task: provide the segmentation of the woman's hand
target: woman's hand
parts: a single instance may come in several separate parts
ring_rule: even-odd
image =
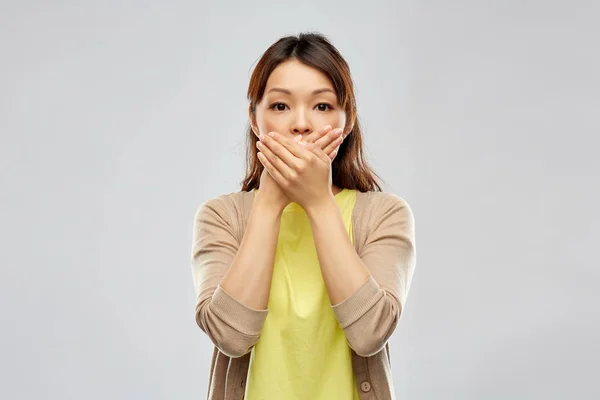
[[[302,146],[295,140],[289,140],[275,132],[270,132],[267,136],[261,135],[257,146],[259,150],[259,159],[265,168],[289,199],[297,203],[306,210],[321,204],[334,197],[331,189],[331,169],[332,157],[324,152],[317,143],[308,143]],[[333,152],[337,152],[337,148],[341,142],[341,130],[336,130],[338,138],[333,142],[337,143]]]
[[[263,169],[260,179],[259,190],[256,194],[256,201],[266,203],[266,207],[278,211],[283,210],[291,201],[285,193],[273,179],[266,169]]]
[[[268,203],[268,207],[272,207],[278,210],[283,210],[292,201],[275,181],[265,168],[261,175],[259,191],[257,193],[257,198]],[[322,149],[328,154],[330,159],[333,160],[337,154],[337,150],[342,141],[339,130],[332,130],[331,125],[327,125],[312,133],[307,137],[302,145],[304,146],[309,143],[313,143]],[[293,140],[300,143],[302,136],[298,135]]]
[[[326,126],[310,134],[298,143],[300,144],[315,143],[327,154],[329,154],[330,159],[333,160],[337,154],[340,145],[345,137],[341,135],[342,131],[341,128],[334,129],[329,125]]]

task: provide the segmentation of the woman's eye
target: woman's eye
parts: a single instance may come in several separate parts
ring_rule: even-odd
[[[279,102],[275,103],[274,103],[269,107],[272,109],[276,111],[285,111],[287,107],[287,105],[283,103]],[[326,103],[320,103],[316,106],[319,111],[320,111],[324,112],[329,111],[333,108],[330,104]]]
[[[277,111],[284,111],[286,106],[284,103],[275,103],[271,105],[271,108]]]
[[[317,105],[319,111],[327,111],[331,109],[332,108],[329,104],[325,103],[321,103]]]

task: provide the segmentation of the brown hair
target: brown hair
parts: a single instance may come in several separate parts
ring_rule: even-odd
[[[297,36],[290,36],[282,37],[268,48],[258,62],[251,76],[247,94],[251,109],[254,114],[256,105],[263,97],[268,78],[274,69],[281,63],[290,59],[295,59],[326,74],[331,80],[336,92],[338,103],[346,110],[346,129],[352,125],[352,129],[339,148],[338,153],[332,163],[332,182],[340,188],[355,189],[362,192],[373,191],[381,191],[381,187],[374,177],[381,179],[368,165],[365,159],[360,125],[357,115],[354,88],[348,64],[338,51],[324,35],[317,33],[302,33]],[[258,159],[256,144],[258,139],[248,123],[246,155],[246,175],[242,183],[242,191],[250,191],[259,187],[261,174],[264,168]]]

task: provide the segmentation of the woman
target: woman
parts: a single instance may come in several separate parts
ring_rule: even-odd
[[[321,34],[301,34],[281,38],[266,50],[252,74],[248,91],[249,109],[247,172],[241,191],[213,198],[202,204],[195,215],[192,251],[192,271],[197,294],[196,321],[214,344],[208,393],[208,399],[325,399],[394,399],[388,340],[395,329],[406,301],[416,261],[413,213],[408,204],[396,195],[382,192],[364,158],[353,86],[348,65],[333,45]]]

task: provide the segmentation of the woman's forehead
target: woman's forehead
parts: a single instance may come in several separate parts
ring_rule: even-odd
[[[335,93],[333,85],[328,76],[319,70],[294,60],[290,60],[278,65],[273,71],[269,77],[265,89],[265,94],[274,89],[282,89],[293,94],[300,93],[312,94],[317,90],[329,89]]]

